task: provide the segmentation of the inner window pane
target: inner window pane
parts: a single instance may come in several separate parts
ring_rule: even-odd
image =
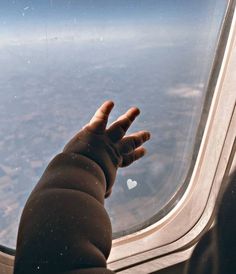
[[[206,94],[206,88],[219,36],[220,29],[227,5],[227,1],[217,0],[201,0],[197,1],[181,0],[104,0],[16,1],[0,1],[0,4],[0,190],[0,244],[15,248],[17,231],[20,214],[27,198],[51,158],[62,149],[64,144],[88,121],[96,109],[104,100],[111,99],[117,104],[111,115],[112,121],[131,106],[138,106],[142,113],[129,133],[144,129],[150,130],[153,138],[146,146],[148,153],[143,159],[127,168],[119,170],[112,196],[107,200],[106,205],[112,220],[114,234],[119,235],[127,233],[148,222],[153,216],[162,211],[183,184],[191,162],[195,139]]]

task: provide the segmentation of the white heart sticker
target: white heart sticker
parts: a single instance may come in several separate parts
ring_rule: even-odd
[[[130,190],[136,187],[137,185],[137,181],[133,181],[132,179],[128,179],[127,182],[128,189]]]

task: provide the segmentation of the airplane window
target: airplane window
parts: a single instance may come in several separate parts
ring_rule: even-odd
[[[48,0],[12,0],[0,2],[0,163],[0,244],[14,249],[20,215],[27,198],[51,158],[62,149],[64,144],[87,122],[96,109],[104,100],[112,99],[116,104],[111,116],[112,121],[131,106],[138,106],[142,113],[130,132],[145,129],[152,131],[152,139],[146,146],[148,153],[142,160],[125,169],[120,169],[112,196],[105,203],[111,217],[115,237],[134,231],[161,217],[178,202],[180,189],[185,185],[185,179],[192,162],[194,147],[207,92],[207,85],[211,70],[221,27],[228,2],[220,0],[201,0],[197,1],[181,0],[118,0],[62,0],[58,1]]]

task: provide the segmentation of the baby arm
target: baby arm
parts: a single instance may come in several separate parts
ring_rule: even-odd
[[[141,131],[125,137],[126,132],[139,113],[138,108],[132,108],[119,118],[106,130],[109,115],[114,105],[112,101],[106,101],[97,111],[89,123],[65,146],[64,150],[51,161],[29,198],[22,213],[18,234],[14,274],[25,273],[62,273],[66,274],[87,273],[113,273],[106,268],[106,261],[110,253],[112,232],[109,218],[104,208],[104,198],[110,195],[118,167],[126,167],[143,156],[146,151],[141,145],[151,137],[148,131]]]

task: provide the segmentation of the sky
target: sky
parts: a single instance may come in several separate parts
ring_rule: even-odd
[[[214,32],[214,28],[218,29],[219,21],[228,1],[226,0],[200,0],[196,1],[182,0],[42,0],[38,1],[34,0],[11,0],[9,1],[0,1],[0,46],[17,42],[26,43],[30,41],[38,42],[43,40],[53,39],[54,37],[66,39],[71,36],[78,41],[92,40],[90,38],[102,39],[105,37],[111,40],[128,39],[136,41],[140,36],[142,40],[148,35],[156,36],[157,40],[161,41],[171,36],[175,39],[186,40],[192,35],[193,41],[198,36],[204,35],[207,29],[206,35],[209,36],[209,25],[212,25],[210,32]]]
[[[202,24],[201,20],[205,20],[207,14],[213,10],[216,6],[220,12],[227,1],[225,0],[200,0],[196,1],[182,0],[42,0],[38,1],[20,0],[13,0],[9,1],[0,1],[0,29],[6,25],[10,26],[18,23],[19,25],[23,24],[27,25],[49,23],[76,21],[82,23],[102,23],[113,22],[135,24],[149,22],[163,24],[187,24]]]

